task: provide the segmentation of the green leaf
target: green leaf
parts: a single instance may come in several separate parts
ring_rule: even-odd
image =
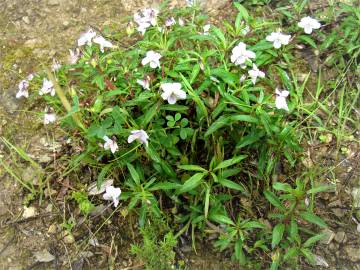
[[[177,193],[179,194],[187,192],[194,189],[199,185],[202,183],[202,179],[208,174],[206,173],[197,173],[191,177],[187,180],[186,181],[178,191]]]
[[[245,188],[243,186],[236,183],[230,180],[222,178],[218,178],[220,179],[218,180],[221,185],[227,187],[231,189],[237,190],[242,192],[246,192]]]
[[[205,197],[204,212],[205,219],[207,219],[209,209],[210,197],[210,189],[208,186],[206,189]]]
[[[265,227],[265,225],[259,222],[255,221],[248,221],[250,222],[246,222],[242,227],[242,228],[247,229],[264,229]]]
[[[191,171],[195,171],[206,172],[208,171],[200,166],[196,165],[178,165],[178,168],[184,170]]]
[[[209,214],[209,219],[220,224],[226,224],[235,226],[234,222],[228,217],[224,215],[218,214],[211,214],[210,216]]]
[[[258,119],[255,117],[248,115],[230,115],[226,116],[221,116],[214,122],[212,124],[206,132],[205,134],[205,138],[209,136],[219,129],[227,125],[229,125],[239,121],[242,121],[252,123],[258,123]]]
[[[284,206],[282,204],[279,199],[275,194],[270,191],[264,191],[264,194],[266,198],[272,205],[281,210],[285,212],[286,210]]]
[[[243,250],[242,245],[243,247],[243,243],[240,238],[235,244],[235,256],[237,260],[239,260],[240,265],[245,265],[246,263],[246,257]]]
[[[314,265],[315,263],[315,259],[313,254],[310,250],[306,248],[303,248],[302,247],[301,252],[305,257],[310,264]]]
[[[105,165],[101,170],[97,178],[97,187],[99,190],[104,181],[106,176],[107,176],[107,174],[113,166],[113,163],[108,163],[110,164]]]
[[[143,117],[142,126],[146,127],[152,120],[154,118],[158,111],[158,105],[156,102],[151,108],[147,109]]]
[[[140,184],[140,177],[138,173],[134,167],[129,163],[127,163],[127,167],[130,173],[132,178],[136,184],[137,185],[139,186]]]
[[[234,2],[235,7],[238,9],[239,13],[240,15],[241,13],[241,18],[245,20],[246,21],[248,21],[250,16],[249,15],[249,14],[247,10],[244,6],[237,2]]]
[[[239,155],[241,156],[237,156],[227,160],[223,161],[217,166],[215,167],[214,171],[221,169],[226,168],[235,164],[239,163],[239,162],[247,157],[247,155]]]
[[[317,49],[317,45],[316,44],[310,37],[303,35],[299,36],[298,37],[299,40],[304,42],[311,46],[315,49]]]
[[[284,191],[290,193],[292,191],[292,187],[289,185],[290,184],[277,182],[273,184],[273,188],[276,190]]]
[[[301,218],[309,222],[317,225],[321,227],[326,228],[327,226],[326,224],[321,218],[310,212],[301,212],[300,215]]]
[[[286,261],[298,255],[299,253],[299,249],[296,247],[292,247],[288,249],[284,256],[284,261]]]
[[[162,183],[157,183],[152,186],[147,190],[151,191],[162,190],[167,190],[176,189],[180,187],[181,187],[181,185],[176,183],[170,182],[160,182]]]
[[[308,193],[306,194],[315,194],[321,192],[323,192],[331,190],[335,190],[336,186],[337,185],[323,185],[316,187],[312,188],[306,192]]]
[[[310,247],[320,240],[324,238],[326,235],[326,233],[321,233],[323,234],[318,234],[314,236],[309,238],[310,239],[307,239],[303,245],[303,247],[307,247],[306,248]]]
[[[272,249],[273,249],[279,244],[283,237],[283,234],[285,229],[285,225],[282,223],[278,223],[274,228],[272,234],[272,241],[271,246],[272,244]]]

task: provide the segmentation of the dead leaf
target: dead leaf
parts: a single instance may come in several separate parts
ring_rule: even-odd
[[[50,251],[44,250],[43,251],[39,251],[34,253],[34,255],[36,259],[36,261],[41,262],[50,262],[54,260],[56,258],[50,253],[48,252]]]

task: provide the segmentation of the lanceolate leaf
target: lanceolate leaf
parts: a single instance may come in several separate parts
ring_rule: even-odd
[[[206,173],[196,173],[196,174],[189,178],[178,191],[178,194],[184,193],[194,189],[199,185],[202,183],[202,179],[208,174]]]
[[[226,168],[235,164],[239,163],[239,162],[247,157],[247,155],[239,155],[241,156],[234,157],[231,159],[226,160],[221,162],[214,170],[215,171],[221,169]]]
[[[302,218],[307,221],[311,223],[315,224],[321,227],[326,228],[327,226],[326,224],[321,218],[310,212],[303,212],[301,213],[300,214],[301,218]]]
[[[285,225],[281,223],[280,223],[276,225],[273,230],[272,240],[272,244],[271,244],[273,249],[277,246],[282,239],[283,238],[283,234],[285,229]]]
[[[264,194],[268,201],[274,206],[279,209],[283,211],[286,211],[285,207],[283,205],[280,201],[278,197],[273,193],[270,191],[264,191]]]

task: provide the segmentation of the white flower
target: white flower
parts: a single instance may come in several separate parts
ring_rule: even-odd
[[[34,77],[34,74],[30,73],[27,77],[27,81],[31,81]]]
[[[203,26],[203,35],[208,35],[209,33],[209,29],[210,31],[211,25],[209,24],[207,24]]]
[[[29,85],[29,84],[28,80],[24,80],[20,81],[20,82],[18,86],[19,91],[17,92],[16,97],[18,100],[21,96],[22,97],[28,98],[29,96],[28,90],[27,89]]]
[[[142,86],[143,89],[148,90],[150,89],[150,78],[149,76],[145,76],[144,80],[139,80],[138,78],[137,83]]]
[[[250,76],[253,83],[255,85],[257,78],[258,77],[263,78],[265,77],[265,73],[259,70],[257,66],[253,62],[253,65],[252,70],[250,70],[248,71],[249,75]]]
[[[246,78],[246,76],[244,73],[240,78],[240,82],[244,82]]]
[[[195,4],[195,0],[186,0],[186,3],[188,7],[194,6]]]
[[[161,33],[164,33],[164,28],[159,26],[158,28],[157,26],[157,30]]]
[[[165,22],[165,26],[168,27],[172,26],[172,25],[176,24],[176,22],[174,18],[175,17],[169,17]]]
[[[178,21],[179,26],[184,26],[185,24],[184,20],[181,18],[179,18]]]
[[[275,104],[277,109],[283,109],[287,111],[289,111],[288,106],[286,102],[286,99],[289,95],[289,91],[284,90],[284,91],[279,90],[281,89],[276,88],[275,92],[276,96]]]
[[[273,43],[274,48],[279,49],[282,45],[286,45],[289,43],[291,36],[292,35],[287,35],[283,34],[280,32],[272,32],[271,34],[266,37],[266,40]]]
[[[54,72],[59,70],[61,68],[61,64],[55,59],[53,59],[52,71],[54,71]]]
[[[239,65],[243,68],[245,68],[245,65],[246,61],[252,61],[249,59],[253,58],[257,57],[256,56],[254,52],[249,50],[246,50],[246,44],[242,42],[239,43],[239,44],[232,49],[231,62],[235,64],[235,65]]]
[[[322,25],[318,22],[319,21],[308,16],[303,18],[302,18],[298,24],[299,27],[303,28],[305,33],[307,34],[311,34],[314,28],[315,29],[319,29],[321,26]]]
[[[98,36],[93,39],[93,42],[99,44],[100,46],[100,51],[103,52],[105,47],[109,48],[113,48],[114,46],[111,42],[106,40],[105,38],[101,36]]]
[[[72,64],[76,64],[80,56],[80,51],[77,47],[74,51],[70,49],[69,50],[69,55],[70,53],[69,59],[69,63]]]
[[[141,62],[144,66],[148,64],[149,64],[151,68],[155,68],[160,67],[160,62],[159,60],[162,56],[158,53],[151,50],[147,52],[145,58],[143,58]]]
[[[148,146],[148,141],[149,137],[147,133],[143,130],[133,130],[135,131],[131,131],[131,133],[128,137],[128,143],[132,143],[135,139],[136,140],[140,143],[142,143]]]
[[[47,113],[45,114],[44,115],[44,125],[46,125],[50,123],[52,123],[56,121],[56,115],[53,113]]]
[[[115,207],[117,207],[119,203],[119,198],[121,194],[121,190],[120,188],[116,188],[113,186],[107,186],[105,190],[105,194],[103,194],[103,199],[106,200],[112,200],[114,204]]]
[[[118,150],[118,146],[115,140],[111,140],[109,137],[105,136],[103,138],[105,142],[103,147],[104,147],[105,150],[109,150],[110,148],[110,150],[113,154]]]
[[[80,38],[78,40],[78,46],[82,46],[86,44],[89,45],[93,44],[92,43],[92,39],[96,36],[96,32],[95,32],[91,29],[89,29],[88,32],[81,34]]]
[[[163,83],[161,84],[161,88],[164,92],[161,95],[161,97],[165,100],[167,100],[169,104],[174,104],[180,99],[186,99],[186,95],[185,91],[181,90],[181,84],[179,83]]]
[[[138,30],[143,36],[146,31],[146,29],[152,25],[153,26],[155,26],[157,23],[157,16],[159,12],[157,9],[149,8],[148,8],[134,14],[134,20],[138,25],[137,31]]]
[[[42,87],[39,91],[39,95],[42,95],[50,93],[52,97],[53,96],[55,95],[55,90],[53,86],[53,84],[49,79],[48,81],[45,77],[43,80],[43,83]]]
[[[241,34],[245,36],[246,34],[250,32],[250,28],[247,24],[241,31]]]

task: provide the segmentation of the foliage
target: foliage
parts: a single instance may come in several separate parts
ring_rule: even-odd
[[[311,247],[324,236],[313,231],[317,227],[326,227],[325,223],[307,203],[312,203],[317,193],[333,187],[317,186],[305,177],[290,177],[284,180],[274,181],[280,167],[291,176],[302,153],[298,129],[305,117],[309,115],[321,123],[313,114],[315,104],[305,105],[303,95],[308,76],[303,85],[299,85],[296,77],[299,46],[325,51],[334,46],[339,52],[339,56],[345,54],[357,56],[360,48],[354,43],[358,36],[358,10],[350,10],[351,16],[343,19],[341,25],[346,29],[342,39],[336,39],[336,28],[331,35],[324,31],[308,36],[294,26],[305,6],[304,1],[295,8],[296,15],[282,9],[277,10],[292,24],[282,26],[293,35],[289,45],[276,49],[265,37],[281,25],[280,21],[272,21],[250,14],[242,4],[235,3],[238,13],[232,22],[225,22],[221,28],[212,25],[208,33],[204,32],[205,17],[195,8],[180,9],[173,12],[162,10],[159,20],[159,25],[171,15],[185,20],[185,26],[177,24],[160,29],[151,26],[143,37],[133,34],[128,37],[111,36],[105,37],[120,45],[115,49],[103,52],[95,45],[84,47],[78,63],[64,66],[55,73],[63,98],[45,96],[46,101],[62,116],[61,125],[86,149],[78,156],[74,157],[71,164],[88,166],[98,171],[98,187],[109,177],[113,178],[123,191],[120,198],[132,214],[137,215],[144,244],[132,247],[132,251],[145,262],[147,269],[169,269],[174,261],[173,247],[181,234],[190,231],[195,248],[195,232],[205,232],[211,227],[220,235],[213,245],[221,250],[229,249],[240,264],[250,266],[261,257],[272,257],[264,263],[276,270],[281,264],[298,264],[301,256],[314,263]],[[236,66],[231,60],[232,49],[242,41],[257,55],[254,62],[260,70],[265,71],[266,77],[254,84],[247,74],[253,63],[246,61],[244,67]],[[161,97],[161,84],[179,82],[187,97],[172,105]],[[154,225],[147,224],[149,217],[165,218],[170,221],[171,229],[178,232],[175,236],[169,231],[161,241]],[[276,109],[274,94],[277,87],[289,90],[289,111]],[[94,205],[85,192],[74,192],[73,196],[83,213],[88,214]],[[160,67],[154,69],[140,63],[150,49],[161,54]],[[133,130],[145,130],[149,137],[149,144],[126,141]],[[103,147],[105,135],[119,144],[118,150],[113,153]],[[150,80],[149,90],[144,90],[137,80]],[[63,109],[64,98],[72,101],[71,108]],[[127,40],[130,45],[123,47],[121,40]],[[255,4],[269,1],[251,1]]]

